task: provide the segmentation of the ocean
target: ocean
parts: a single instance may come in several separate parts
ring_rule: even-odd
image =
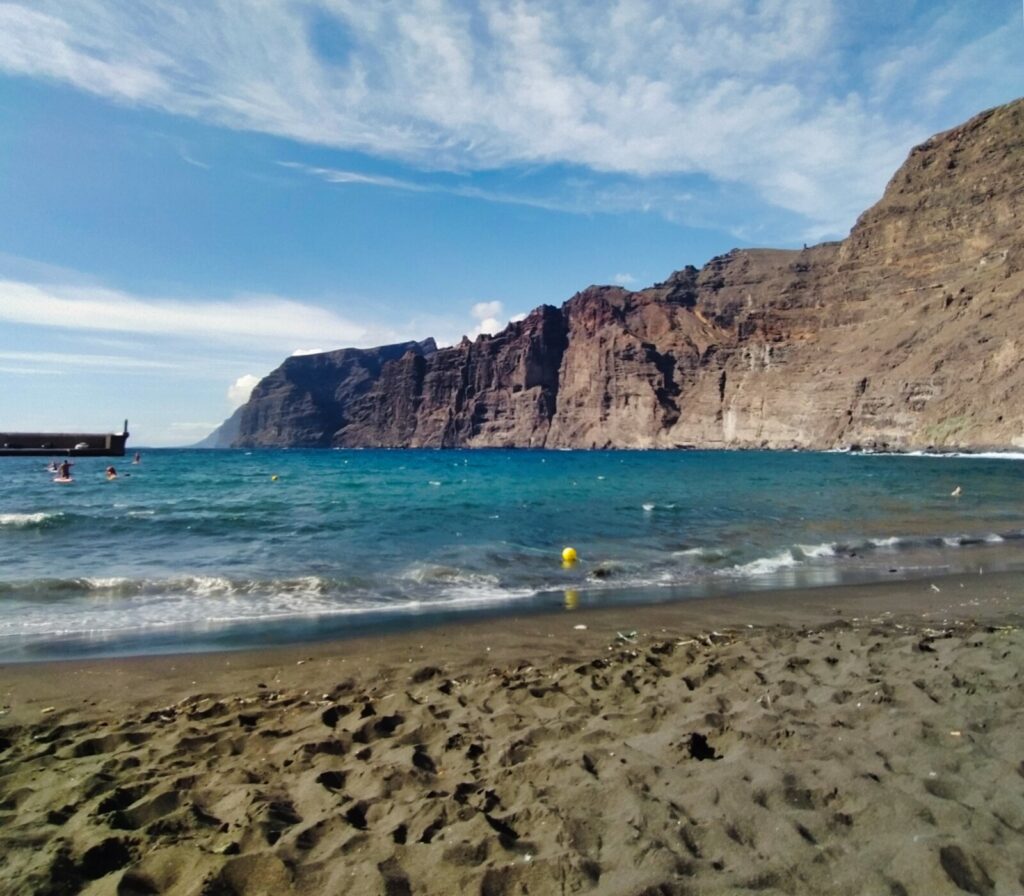
[[[45,458],[0,458],[0,661],[198,651],[289,643],[408,628],[458,619],[732,594],[848,583],[936,577],[951,573],[1024,569],[1024,460],[1019,456],[889,456],[828,453],[443,450],[211,451],[151,449],[134,465],[129,458],[77,458],[72,484],[54,484]],[[113,461],[121,475],[108,482],[103,469]],[[579,555],[574,565],[561,560],[567,545]]]

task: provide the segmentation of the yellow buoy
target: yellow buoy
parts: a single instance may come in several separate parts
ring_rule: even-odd
[[[275,474],[271,476],[271,480],[273,481],[277,481],[279,478],[279,476]]]
[[[566,546],[563,550],[561,555],[564,562],[568,564],[576,562],[578,558],[576,550],[572,546]]]

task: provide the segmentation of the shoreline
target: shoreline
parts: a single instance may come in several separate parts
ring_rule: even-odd
[[[759,892],[908,893],[1017,892],[1024,862],[1010,845],[1024,835],[1024,687],[1024,577],[1017,573],[943,578],[937,592],[926,582],[835,588],[647,606],[623,606],[464,624],[401,634],[245,651],[4,665],[0,674],[0,892],[175,895],[353,893],[590,893],[599,894]]]
[[[719,617],[733,620],[736,624],[778,622],[797,612],[823,612],[825,604],[851,599],[874,606],[877,613],[909,607],[925,609],[936,595],[986,582],[996,589],[1009,587],[1016,580],[1024,581],[1024,570],[1006,569],[976,574],[945,570],[920,578],[869,578],[833,584],[805,584],[792,587],[769,586],[732,589],[735,584],[724,580],[710,593],[681,586],[664,589],[636,586],[590,591],[572,586],[538,593],[528,599],[466,609],[437,609],[415,614],[368,614],[365,618],[327,615],[322,617],[282,617],[275,631],[273,622],[239,623],[205,633],[205,642],[196,631],[187,633],[189,648],[174,648],[175,634],[122,635],[106,641],[114,647],[95,647],[97,641],[80,635],[69,638],[11,648],[6,656],[0,655],[0,670],[67,662],[103,662],[133,659],[255,653],[280,650],[330,649],[330,645],[367,641],[375,643],[394,638],[429,638],[431,633],[450,628],[498,627],[524,620],[610,614],[650,613],[661,607],[667,615],[711,621]],[[348,632],[341,628],[343,620],[351,623]],[[67,655],[57,655],[63,647]]]
[[[1024,447],[1017,445],[984,445],[941,448],[933,445],[917,448],[880,447],[876,448],[835,445],[830,447],[816,447],[795,445],[772,447],[745,445],[740,446],[704,445],[686,443],[672,446],[640,448],[634,447],[551,447],[520,445],[512,446],[452,446],[432,447],[416,446],[302,446],[201,447],[197,445],[175,446],[138,447],[138,451],[182,451],[240,453],[293,451],[298,452],[353,452],[372,451],[393,452],[412,451],[473,452],[642,452],[745,452],[780,453],[837,453],[855,456],[907,456],[1024,459]]]

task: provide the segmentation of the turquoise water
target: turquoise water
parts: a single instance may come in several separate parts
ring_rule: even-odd
[[[881,579],[925,577],[958,570],[1024,568],[1024,460],[746,452],[311,451],[215,452],[148,450],[139,465],[115,458],[121,476],[109,483],[102,473],[109,459],[78,459],[72,484],[54,485],[43,458],[0,458],[0,660],[239,647],[331,637],[474,615],[638,601],[684,600],[695,596]],[[564,568],[560,551],[571,544],[580,562]]]

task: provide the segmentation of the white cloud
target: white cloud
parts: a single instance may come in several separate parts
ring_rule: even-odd
[[[471,340],[481,335],[494,335],[502,331],[510,323],[524,319],[527,314],[517,314],[507,317],[503,315],[503,302],[496,301],[481,302],[474,304],[470,310],[471,317],[476,321],[475,326],[466,334]]]
[[[503,306],[502,302],[498,301],[491,301],[489,302],[482,302],[474,304],[471,309],[471,316],[478,321],[493,318],[501,314]]]
[[[495,318],[482,319],[467,335],[474,340],[477,336],[484,335],[493,335],[500,332],[503,328],[502,324]]]
[[[0,67],[15,73],[67,81],[84,90],[124,101],[149,102],[170,92],[159,71],[171,61],[141,44],[136,44],[131,53],[114,52],[96,26],[102,27],[99,21],[88,22],[88,18],[101,11],[96,4],[83,4],[79,11],[84,15],[76,21],[74,16],[62,17],[58,6],[52,15],[15,3],[4,3],[0,8]],[[109,13],[100,19],[111,19]]]
[[[44,285],[0,279],[0,321],[82,331],[119,332],[188,338],[206,344],[232,344],[290,353],[296,344],[327,340],[338,346],[376,345],[394,335],[384,330],[373,331],[353,323],[326,309],[274,296],[244,296],[223,301],[191,302],[146,298],[104,288]]]
[[[245,374],[234,381],[228,389],[227,396],[231,403],[232,408],[236,408],[247,402],[250,396],[252,391],[260,381],[260,377],[250,374]]]
[[[612,282],[620,286],[629,287],[637,282],[636,278],[631,273],[616,273],[613,278]]]
[[[0,5],[0,71],[63,82],[118,102],[149,106],[212,123],[398,159],[427,169],[480,170],[512,165],[556,164],[644,179],[697,174],[752,189],[776,206],[803,215],[823,229],[841,229],[877,195],[911,144],[932,131],[935,103],[988,75],[1010,85],[1016,69],[1005,57],[1014,37],[995,31],[981,37],[961,20],[936,17],[889,35],[882,19],[856,36],[846,33],[856,10],[832,0],[759,0],[586,2],[409,0],[397,6],[353,0],[267,0],[254,9],[248,4],[150,0],[142,6],[107,0],[34,0]],[[410,180],[307,167],[328,180],[413,190],[430,189]],[[908,103],[896,114],[885,103],[910,75],[917,95],[932,103],[925,117]],[[884,53],[851,55],[858,40],[864,45],[884,44]],[[337,38],[335,50],[326,53],[319,39],[326,28]],[[514,200],[481,190],[480,198]],[[929,48],[920,60],[912,52],[919,45]],[[910,70],[895,62],[908,52]],[[864,79],[878,69],[874,90]]]
[[[469,333],[470,338],[475,338],[480,335],[492,335],[499,332],[503,327],[498,318],[502,311],[502,303],[497,301],[475,303],[472,307],[470,313],[472,318],[477,322],[475,327]]]

